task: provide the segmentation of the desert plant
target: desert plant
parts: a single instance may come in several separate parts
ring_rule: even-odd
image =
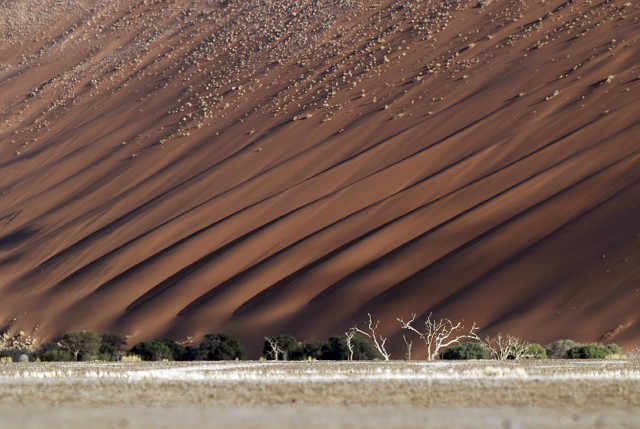
[[[630,359],[635,360],[639,360],[640,358],[640,347],[636,347],[636,348],[629,350],[626,354],[629,360]]]
[[[111,361],[118,361],[127,354],[126,347],[126,341],[124,337],[116,333],[109,333],[101,335],[101,344],[100,344],[98,356],[100,360]]]
[[[379,321],[373,322],[372,317],[370,313],[368,313],[368,320],[367,324],[366,331],[361,329],[356,326],[352,328],[353,332],[360,334],[369,339],[373,342],[373,344],[380,355],[385,360],[389,360],[390,356],[385,347],[386,342],[387,338],[382,337],[382,335],[376,333],[379,325]]]
[[[26,361],[29,362],[29,356],[26,350],[17,349],[13,348],[13,349],[0,350],[0,359],[3,359],[8,362],[24,362],[26,356]]]
[[[607,349],[609,353],[607,357],[617,356],[618,358],[623,355],[623,351],[621,347],[618,345],[614,343],[610,343],[605,346]]]
[[[594,343],[588,344],[575,346],[568,350],[567,357],[571,359],[604,359],[611,354],[610,350],[605,345]]]
[[[59,347],[72,353],[75,361],[87,361],[96,359],[102,340],[101,336],[94,332],[85,330],[83,331],[74,331],[65,333],[58,342]]]
[[[529,343],[514,336],[509,335],[504,338],[500,332],[496,337],[486,337],[483,342],[488,347],[491,352],[492,359],[503,360],[514,360],[531,358],[529,351]]]
[[[354,336],[351,342],[352,351],[349,350],[345,336],[334,336],[329,338],[327,342],[323,345],[319,359],[324,360],[349,360],[350,357],[353,360],[379,360],[384,358],[376,348],[372,342],[358,336]]]
[[[132,363],[137,362],[141,362],[142,360],[143,359],[139,356],[134,354],[129,354],[125,356],[124,355],[121,359],[121,362]]]
[[[491,359],[491,351],[483,344],[476,341],[471,342],[466,342],[452,346],[441,353],[440,357],[444,360],[459,360],[482,359]]]
[[[131,354],[138,355],[143,361],[154,361],[173,360],[173,354],[171,349],[161,340],[156,339],[152,340],[137,343],[130,351]]]
[[[416,315],[414,312],[408,322],[401,318],[396,319],[401,323],[403,329],[407,329],[417,334],[424,343],[427,349],[427,360],[435,360],[439,355],[440,351],[452,345],[460,343],[463,339],[474,340],[480,340],[476,333],[479,329],[474,323],[469,330],[465,329],[461,321],[454,325],[452,321],[446,318],[437,320],[433,317],[433,312],[429,314],[424,322],[425,326],[424,331],[420,331],[411,324],[416,320]]]
[[[323,348],[327,343],[327,341],[314,341],[310,342],[303,342],[297,350],[292,353],[291,358],[293,360],[318,360],[322,358],[322,352]]]
[[[45,362],[61,362],[74,361],[74,355],[68,350],[62,348],[56,343],[44,343],[34,354],[34,359]]]
[[[171,338],[166,338],[159,340],[162,342],[168,347],[171,352],[172,358],[173,361],[185,360],[185,356],[186,348],[181,344],[177,341]]]
[[[528,345],[525,355],[525,358],[530,359],[547,359],[547,352],[545,348],[541,345],[537,343],[532,343]]]
[[[571,339],[562,339],[553,342],[547,345],[546,349],[548,358],[551,359],[566,359],[568,351],[572,348],[581,344]]]
[[[347,348],[349,353],[348,358],[349,361],[352,361],[354,352],[353,339],[356,333],[355,329],[351,329],[345,332],[345,339]]]
[[[267,360],[289,360],[291,355],[296,353],[299,348],[299,342],[292,336],[288,334],[281,334],[281,335],[270,337],[265,337],[265,341],[263,347],[263,354]]]
[[[403,340],[405,344],[405,359],[407,360],[411,360],[412,358],[412,353],[413,341],[408,340],[404,334],[403,335]]]
[[[246,351],[237,338],[234,336],[223,334],[209,334],[204,336],[203,340],[196,349],[196,360],[209,360],[213,361],[241,359],[246,355]]]

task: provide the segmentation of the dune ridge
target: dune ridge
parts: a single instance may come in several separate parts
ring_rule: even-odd
[[[228,1],[75,0],[66,2],[30,0],[0,3],[0,317],[46,341],[71,328],[128,333],[136,340],[166,335],[181,338],[219,331],[239,335],[255,354],[264,336],[284,332],[311,339],[337,334],[364,320],[368,312],[381,321],[384,334],[398,340],[402,332],[395,318],[415,312],[476,322],[486,335],[505,332],[542,342],[568,337],[587,342],[606,338],[624,345],[640,344],[640,101],[640,5],[622,1],[442,1],[346,0]]]

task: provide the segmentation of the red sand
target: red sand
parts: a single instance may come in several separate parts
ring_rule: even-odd
[[[541,342],[567,337],[588,342],[606,338],[628,346],[640,344],[640,4],[622,1],[371,1],[367,0],[166,2],[144,0],[0,1],[0,321],[12,320],[44,341],[72,328],[133,334],[132,341],[167,335],[180,338],[219,331],[239,335],[255,354],[264,336],[284,332],[312,339],[337,334],[373,315],[400,349],[400,326],[394,318],[416,312],[477,322],[484,335],[505,332]]]

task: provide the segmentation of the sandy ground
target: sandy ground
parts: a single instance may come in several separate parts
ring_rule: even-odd
[[[257,362],[221,363],[61,364],[1,365],[0,370],[0,428],[85,427],[89,420],[94,427],[174,427],[291,428],[295,427],[326,428],[387,427],[406,428],[439,426],[481,428],[565,427],[570,428],[640,428],[640,364],[626,361],[606,362],[574,362],[560,361],[513,363],[487,361],[459,363],[392,362],[364,363],[306,362],[302,363],[271,363]]]

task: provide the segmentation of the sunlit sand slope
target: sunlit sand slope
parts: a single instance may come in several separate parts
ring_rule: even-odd
[[[640,342],[640,4],[633,1],[380,1],[348,0],[226,1],[0,0],[0,316],[46,340],[68,329],[84,328],[133,334],[135,340],[166,335],[179,338],[220,331],[238,335],[256,352],[264,335],[288,332],[305,338],[327,337],[365,320],[368,311],[381,320],[383,333],[402,343],[397,316],[433,311],[437,316],[476,322],[486,335],[502,331],[542,342],[566,336],[588,342],[604,338],[623,344]]]

